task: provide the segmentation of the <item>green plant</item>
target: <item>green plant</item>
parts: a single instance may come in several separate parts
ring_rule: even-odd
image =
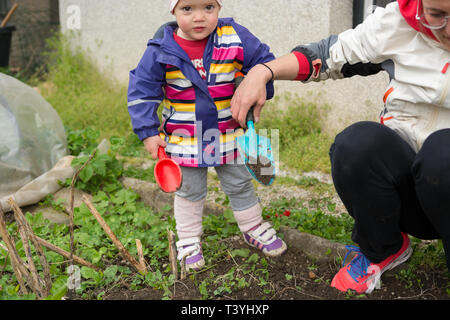
[[[398,271],[395,275],[395,278],[401,282],[405,284],[405,288],[411,288],[415,283],[420,284],[420,280],[417,275],[416,270],[417,272],[417,268],[413,265],[415,264],[409,264],[407,269],[402,269]]]
[[[294,198],[290,199],[283,198],[271,202],[269,206],[263,208],[263,216],[272,220],[274,227],[277,228],[281,225],[286,225],[293,228],[331,240],[347,244],[352,244],[351,235],[353,227],[353,219],[348,215],[337,216],[324,213],[321,209],[310,210],[300,201]],[[289,216],[282,215],[287,209],[290,213]]]
[[[92,194],[96,194],[99,190],[103,190],[106,192],[110,192],[115,191],[121,188],[121,185],[118,179],[123,173],[123,165],[113,154],[100,154],[96,153],[94,157],[84,169],[80,172],[79,177],[80,178],[76,183],[76,187],[82,190],[84,190]],[[85,164],[89,158],[89,156],[79,156],[72,161],[72,166],[78,170],[81,166]],[[66,179],[66,186],[70,186],[72,179]]]
[[[115,135],[110,137],[111,150],[122,156],[139,157],[144,157],[147,153],[142,142],[139,139],[135,133],[129,132],[125,137],[121,136],[117,136]]]
[[[151,182],[156,183],[156,181],[154,175],[154,167],[156,163],[156,162],[148,169],[146,169],[138,168],[130,166],[126,169],[124,169],[123,174],[125,176],[142,180]]]
[[[442,240],[436,240],[432,241],[425,245],[423,244],[422,240],[418,239],[414,237],[410,237],[412,244],[413,253],[410,259],[410,264],[416,268],[427,267],[433,269],[445,269],[446,265],[445,253],[443,247]]]
[[[202,295],[202,299],[207,299],[209,298],[209,294],[208,289],[207,290],[209,284],[208,283],[205,279],[204,281],[202,281],[198,288],[201,295]]]
[[[272,138],[279,138],[279,143],[278,148],[280,160],[288,167],[296,169],[300,171],[316,171],[329,172],[330,168],[328,150],[331,144],[331,138],[322,132],[321,126],[328,109],[324,107],[319,108],[316,104],[306,103],[298,97],[289,93],[285,93],[281,96],[276,97],[271,101],[269,101],[263,109],[260,122],[256,126],[257,130],[267,129],[267,135]],[[286,108],[280,108],[280,105],[289,106]]]
[[[153,288],[159,290],[163,290],[164,292],[163,300],[168,299],[170,298],[172,293],[171,294],[170,288],[174,283],[175,277],[173,274],[167,275],[163,274],[160,270],[156,270],[156,272],[148,272],[144,277],[144,283]]]
[[[48,206],[52,207],[53,208],[58,211],[62,211],[61,212],[65,210],[64,201],[64,199],[54,199],[54,195],[53,194],[49,194],[42,200],[44,201],[39,202],[39,205]]]
[[[23,71],[19,70],[17,71],[13,69],[10,67],[0,67],[0,73],[2,73],[15,78],[21,81],[30,85],[35,85],[36,81],[36,79],[34,77],[24,73]]]
[[[91,128],[90,127],[76,130],[67,127],[66,130],[68,146],[71,155],[78,156],[82,152],[90,154],[97,147],[98,143],[98,139],[100,135],[100,132]]]
[[[124,188],[119,180],[123,172],[122,163],[116,159],[114,152],[106,154],[96,154],[88,166],[81,171],[76,186],[93,194],[92,202],[123,245],[128,248],[131,254],[137,256],[135,239],[140,239],[144,248],[144,254],[148,259],[148,265],[156,270],[161,270],[161,259],[168,258],[167,237],[167,228],[174,229],[174,218],[163,218],[163,213],[155,213],[139,201],[139,196],[134,191]],[[84,267],[80,268],[81,286],[76,292],[86,299],[92,298],[101,299],[105,291],[94,293],[97,288],[106,288],[114,286],[122,279],[132,277],[135,284],[150,286],[165,292],[163,297],[170,298],[170,288],[173,284],[175,278],[167,271],[148,274],[140,279],[140,274],[133,272],[130,268],[116,264],[117,249],[112,243],[84,203],[74,209],[74,221],[75,229],[74,236],[75,254],[88,261],[102,268],[103,272]],[[39,213],[32,215],[26,212],[26,217],[36,235],[69,252],[69,234],[67,225],[52,224]],[[65,258],[51,251],[46,251],[45,255],[51,266],[51,273],[54,285],[48,299],[60,299],[67,291],[67,283],[68,277]],[[4,266],[0,286],[0,296],[9,299],[35,299],[34,295],[18,295],[19,288],[12,269],[7,252],[0,248],[0,263]],[[92,148],[96,145],[94,141],[97,135],[81,135],[81,139],[74,139],[70,141],[81,146],[87,146],[86,140],[90,141]],[[49,196],[40,204],[51,206],[63,211],[62,200]],[[80,155],[72,161],[72,165],[78,168],[87,160],[88,154],[80,147]],[[22,259],[27,259],[20,239],[16,239],[16,246]],[[17,227],[14,222],[7,225],[9,234],[17,234]],[[32,256],[38,258],[32,250]],[[67,188],[71,181],[66,181]]]

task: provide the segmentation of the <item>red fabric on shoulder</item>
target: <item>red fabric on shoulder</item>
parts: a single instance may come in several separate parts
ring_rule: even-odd
[[[438,42],[440,41],[434,36],[431,30],[422,25],[416,18],[417,6],[419,1],[419,15],[423,13],[422,4],[421,0],[397,0],[400,11],[405,20],[410,26],[416,30],[425,34],[429,37]]]

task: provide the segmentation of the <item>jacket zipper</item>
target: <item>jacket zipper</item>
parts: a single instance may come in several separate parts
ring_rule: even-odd
[[[205,48],[203,58],[203,65],[205,69],[206,73],[206,81],[209,87],[210,81],[211,83],[210,74],[210,67],[211,63],[212,51],[210,55],[209,52],[213,50],[214,50],[215,34],[211,36],[213,37],[212,41],[208,41],[208,42]]]
[[[440,97],[438,101],[438,106],[443,106],[445,102],[448,92],[450,84],[450,73],[448,72],[449,62],[447,62],[444,66],[441,72],[443,74],[445,74],[445,81]],[[433,110],[431,118],[428,124],[424,130],[429,131],[433,129],[435,125],[441,109],[442,108],[438,107]]]

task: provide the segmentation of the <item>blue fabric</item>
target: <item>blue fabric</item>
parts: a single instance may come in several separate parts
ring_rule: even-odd
[[[343,266],[345,262],[348,255],[352,252],[356,252],[356,255],[349,264],[350,268],[347,271],[353,279],[358,283],[359,279],[367,275],[367,270],[371,263],[364,255],[360,250],[361,249],[357,246],[347,245],[346,248],[348,251],[344,258],[343,264]]]

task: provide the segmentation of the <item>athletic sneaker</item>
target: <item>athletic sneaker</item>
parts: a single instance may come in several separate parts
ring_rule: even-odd
[[[247,232],[242,234],[246,243],[261,250],[265,255],[274,257],[280,255],[286,251],[287,247],[284,241],[276,235],[276,232],[267,221],[254,227]]]
[[[358,293],[366,293],[370,294],[374,289],[380,287],[380,281],[382,273],[393,268],[398,265],[406,261],[411,256],[412,252],[408,235],[402,232],[403,242],[402,246],[398,252],[390,256],[381,262],[376,264],[369,261],[363,254],[358,246],[345,246],[349,250],[344,259],[344,264],[349,252],[356,252],[356,254],[350,262],[339,270],[339,271],[332,280],[331,286],[341,291],[345,292],[349,289],[355,290]]]
[[[202,252],[200,237],[193,237],[179,240],[176,244],[178,253],[177,258],[180,262],[186,256],[185,265],[185,270],[188,271],[191,269],[196,271],[201,269],[205,263]]]

